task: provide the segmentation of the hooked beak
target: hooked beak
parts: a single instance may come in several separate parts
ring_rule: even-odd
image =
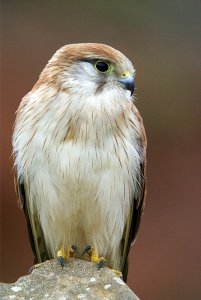
[[[134,78],[127,72],[125,72],[122,76],[120,80],[117,80],[124,85],[125,89],[130,91],[131,92],[131,96],[133,95],[134,91]]]

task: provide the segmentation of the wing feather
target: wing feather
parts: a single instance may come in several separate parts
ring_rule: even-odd
[[[147,144],[145,131],[142,119],[139,114],[136,108],[135,108],[134,112],[137,116],[140,124],[141,129],[141,133],[138,138],[140,140],[138,141],[140,152],[140,156],[142,157],[142,161],[140,167],[136,180],[138,183],[138,189],[136,189],[133,200],[131,206],[130,213],[128,217],[128,220],[126,224],[122,241],[122,268],[123,278],[125,282],[127,278],[128,268],[128,256],[130,248],[132,243],[134,243],[136,238],[140,223],[143,210],[145,205],[146,187],[146,150]]]
[[[50,259],[50,256],[47,249],[42,229],[37,214],[33,214],[30,212],[30,208],[28,198],[28,185],[24,183],[23,179],[22,178],[18,178],[16,172],[15,175],[14,180],[15,188],[18,198],[18,202],[21,209],[23,209],[26,219],[28,229],[29,237],[33,253],[34,253],[34,263],[39,263],[46,260]]]

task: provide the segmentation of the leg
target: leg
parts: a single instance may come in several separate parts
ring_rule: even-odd
[[[97,263],[98,269],[102,268],[104,265],[106,261],[107,260],[103,257],[98,257],[98,254],[94,247],[88,246],[87,246],[84,251],[83,254],[84,256],[87,253],[89,260],[91,260],[93,262]]]
[[[78,248],[74,245],[69,245],[67,249],[67,251],[65,251],[64,247],[61,247],[61,249],[57,251],[57,256],[59,260],[59,262],[62,267],[63,268],[65,264],[66,260],[67,260],[72,257],[75,257],[75,254],[78,253]]]

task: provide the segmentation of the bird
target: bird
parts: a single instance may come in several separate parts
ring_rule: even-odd
[[[135,105],[134,88],[135,69],[130,60],[121,52],[108,45],[96,43],[79,43],[65,45],[58,50],[49,61],[41,73],[38,80],[31,90],[22,100],[17,111],[12,140],[14,161],[15,179],[15,185],[20,207],[24,210],[27,223],[30,240],[35,259],[35,263],[59,257],[62,267],[65,261],[75,255],[78,249],[84,249],[84,256],[102,266],[104,264],[122,273],[125,282],[127,278],[128,268],[128,256],[131,246],[135,241],[145,203],[146,185],[146,158],[147,140],[142,118]]]

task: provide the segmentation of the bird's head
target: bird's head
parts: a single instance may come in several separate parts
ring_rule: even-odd
[[[48,77],[51,83],[58,84],[61,88],[66,89],[72,94],[78,94],[88,96],[93,96],[105,92],[123,96],[130,99],[134,91],[134,69],[132,64],[127,57],[117,50],[109,46],[103,44],[89,43],[84,43],[82,44],[71,44],[63,47],[56,52],[44,70],[41,75],[41,79],[45,77],[46,81]]]

